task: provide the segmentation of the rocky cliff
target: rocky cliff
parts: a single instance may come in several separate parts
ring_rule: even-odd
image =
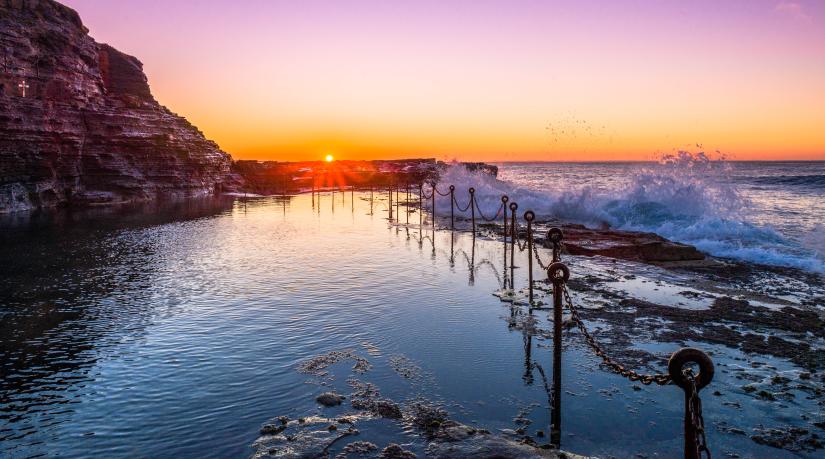
[[[92,38],[75,11],[52,0],[0,0],[0,128],[0,213],[66,204],[100,204],[146,200],[166,196],[179,197],[209,194],[220,190],[228,182],[231,158],[185,119],[162,106],[153,98],[140,61]]]

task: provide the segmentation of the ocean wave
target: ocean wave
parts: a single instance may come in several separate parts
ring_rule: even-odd
[[[482,174],[470,172],[460,167],[451,167],[441,178],[441,186],[456,185],[456,199],[462,208],[469,201],[468,188],[474,186],[479,205],[487,216],[494,214],[501,205],[500,197],[504,194],[519,205],[519,213],[532,209],[538,215],[594,227],[608,227],[625,230],[652,232],[675,241],[693,245],[705,252],[714,256],[762,264],[796,268],[825,274],[825,228],[815,229],[800,240],[789,238],[770,227],[749,222],[744,213],[750,202],[737,192],[729,175],[731,171],[724,161],[714,161],[701,154],[681,153],[666,157],[658,164],[642,168],[613,189],[605,190],[585,186],[573,187],[559,179],[550,177],[539,187],[533,184],[530,188]],[[449,199],[437,199],[437,212],[443,216],[450,211]]]

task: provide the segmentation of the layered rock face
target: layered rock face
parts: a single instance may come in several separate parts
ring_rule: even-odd
[[[0,159],[0,213],[66,204],[100,204],[147,200],[164,196],[179,197],[202,195],[218,192],[230,181],[231,158],[185,119],[157,103],[152,95],[140,61],[92,39],[75,11],[52,0],[0,0]]]

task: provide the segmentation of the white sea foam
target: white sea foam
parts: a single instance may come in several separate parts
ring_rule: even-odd
[[[723,160],[712,160],[702,153],[681,152],[664,158],[657,164],[642,167],[605,189],[586,185],[572,186],[557,177],[548,176],[539,184],[532,182],[528,187],[512,181],[498,180],[485,174],[469,172],[462,167],[452,167],[442,176],[439,189],[446,192],[450,184],[456,185],[456,200],[461,207],[468,202],[468,187],[474,187],[479,205],[487,216],[495,214],[501,203],[500,198],[503,193],[519,205],[519,215],[529,209],[540,215],[595,227],[607,226],[618,229],[653,232],[675,241],[691,244],[711,255],[765,264],[796,268],[825,274],[825,229],[820,225],[802,238],[796,239],[781,234],[772,227],[750,222],[746,212],[750,205],[749,201],[740,195],[729,176],[729,164]],[[450,211],[449,199],[438,197],[437,212],[443,216]]]

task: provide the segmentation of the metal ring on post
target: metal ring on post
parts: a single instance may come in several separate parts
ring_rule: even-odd
[[[531,222],[534,220],[535,216],[534,212],[529,210],[524,213],[524,219],[529,222]]]
[[[569,280],[570,276],[570,272],[568,267],[564,263],[558,262],[554,262],[548,267],[547,271],[548,275],[548,279],[555,284],[558,283],[565,283]]]
[[[547,238],[553,243],[556,244],[561,242],[563,238],[563,233],[561,229],[557,227],[552,227],[548,232]]]
[[[475,193],[475,189],[472,187],[470,187],[469,190],[468,190],[471,195]]]
[[[682,348],[672,354],[668,363],[668,372],[674,384],[681,388],[685,389],[687,384],[683,372],[684,366],[690,363],[696,363],[699,367],[699,373],[695,376],[696,384],[696,390],[698,391],[705,387],[712,381],[714,374],[714,366],[712,361],[708,355],[699,349],[691,348]]]
[[[509,197],[507,195],[503,195],[501,198],[501,201],[506,204],[509,201]]]
[[[514,202],[512,203],[510,203],[509,207],[511,211],[512,212],[514,213],[518,208],[518,204]]]
[[[455,190],[455,186],[454,185],[451,185],[450,184],[449,189],[451,192]]]

